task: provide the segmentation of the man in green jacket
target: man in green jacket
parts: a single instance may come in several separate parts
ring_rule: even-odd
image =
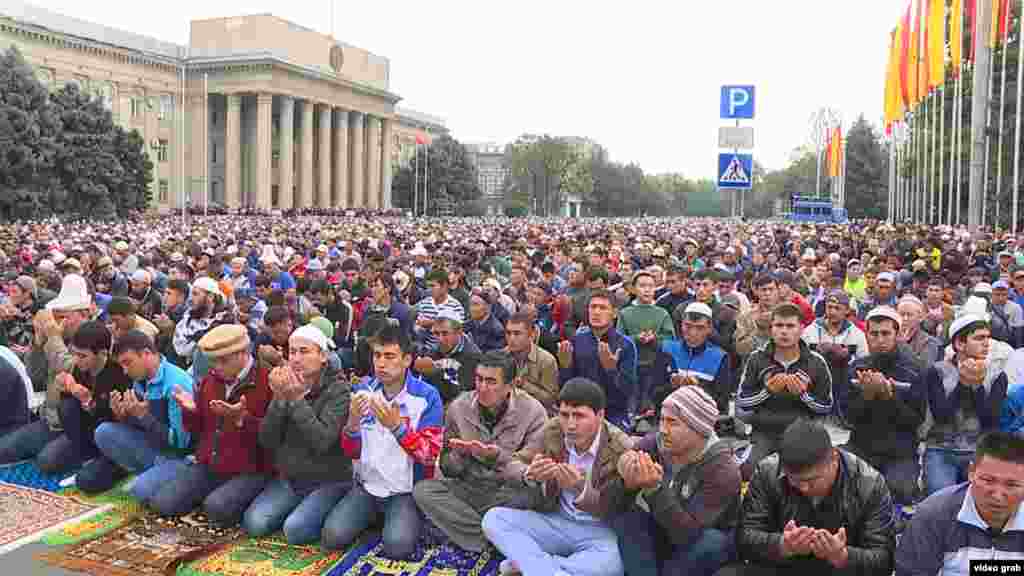
[[[676,336],[672,318],[665,309],[655,304],[656,283],[653,275],[645,271],[635,273],[632,280],[636,298],[632,304],[621,310],[618,317],[617,329],[634,340],[638,351],[638,386],[636,396],[633,400],[631,412],[636,413],[647,408],[651,401],[649,397],[652,389],[653,370],[658,350],[662,342],[673,340]]]

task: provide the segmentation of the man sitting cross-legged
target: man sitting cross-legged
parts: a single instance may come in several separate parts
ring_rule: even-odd
[[[356,385],[340,442],[346,454],[356,461],[356,482],[351,491],[334,508],[325,521],[321,541],[325,549],[342,549],[383,515],[383,555],[395,559],[405,559],[413,554],[420,530],[421,519],[412,494],[415,482],[432,475],[442,443],[443,409],[441,397],[437,389],[414,375],[409,369],[412,362],[412,342],[400,326],[388,324],[376,334],[372,343],[373,351],[374,376]]]
[[[416,503],[426,516],[460,548],[474,552],[482,552],[488,543],[481,528],[482,515],[495,506],[509,506],[525,493],[519,479],[509,480],[506,473],[515,452],[521,450],[539,435],[547,419],[546,411],[539,401],[514,385],[515,366],[512,357],[505,352],[493,351],[484,354],[476,368],[475,391],[461,394],[448,408],[445,423],[445,442],[440,457],[440,468],[444,478],[419,481],[413,490]]]
[[[732,558],[735,552],[734,533],[738,521],[740,501],[740,471],[731,442],[718,439],[714,428],[719,415],[715,402],[709,394],[695,384],[677,388],[662,402],[659,431],[648,435],[619,459],[618,468],[625,485],[627,510],[612,521],[618,537],[619,547],[627,573],[631,576],[686,575],[710,575]]]
[[[250,351],[250,344],[246,328],[239,324],[225,324],[214,328],[199,340],[199,348],[210,360],[211,371],[200,383],[195,395],[178,388],[174,393],[175,400],[181,408],[185,429],[199,439],[195,463],[179,461],[162,464],[174,468],[172,479],[157,490],[149,504],[161,515],[174,516],[185,514],[201,502],[206,513],[213,521],[223,525],[237,524],[245,510],[266,485],[270,469],[269,461],[257,440],[258,432],[271,397],[268,381],[268,369],[258,367]]]
[[[191,445],[191,437],[184,428],[180,407],[172,396],[178,388],[191,394],[193,386],[192,378],[157,352],[154,341],[141,331],[131,330],[120,337],[114,350],[114,356],[133,383],[133,387],[122,394],[116,391],[111,393],[110,404],[115,421],[101,423],[96,429],[94,438],[101,455],[87,463],[77,475],[77,485],[83,492],[94,493],[110,489],[118,478],[129,472],[140,474],[130,491],[137,500],[147,503],[161,486],[173,477],[173,469],[156,465],[175,460],[181,460]]]
[[[505,469],[513,476],[518,475],[531,490],[531,498],[534,510],[521,510],[504,507],[493,508],[484,515],[483,528],[485,535],[507,559],[502,565],[502,572],[520,572],[526,576],[556,575],[593,576],[622,576],[623,566],[615,533],[607,522],[620,507],[623,496],[623,481],[617,470],[618,459],[632,446],[629,437],[605,419],[605,393],[599,385],[587,378],[572,378],[565,383],[559,396],[559,415],[549,420],[538,437],[525,448],[517,453],[518,463]]]

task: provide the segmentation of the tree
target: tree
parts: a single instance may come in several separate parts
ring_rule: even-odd
[[[880,142],[879,136],[863,116],[860,116],[847,133],[845,205],[850,218],[868,218],[885,219],[887,212],[887,187],[888,161]]]
[[[0,57],[0,211],[8,218],[29,217],[36,215],[45,203],[57,147],[55,139],[60,127],[59,118],[50,104],[46,88],[35,77],[32,70],[16,47],[13,46]]]
[[[506,154],[511,173],[514,180],[513,185],[526,192],[534,212],[540,215],[557,215],[565,194],[576,194],[584,197],[592,190],[593,180],[580,155],[566,139],[547,135],[523,134],[508,148]]]
[[[91,218],[109,218],[146,208],[150,199],[149,186],[152,180],[152,164],[145,155],[143,138],[136,131],[128,132],[116,125],[100,99],[83,93],[73,83],[52,94],[35,77],[30,66],[13,45],[0,59],[0,214],[10,218],[28,218],[54,213],[71,213]]]
[[[478,183],[477,170],[470,160],[468,152],[464,146],[446,134],[435,139],[419,156],[419,165],[415,160],[398,171],[393,182],[393,202],[395,206],[407,209],[413,209],[414,195],[418,186],[420,196],[419,201],[422,208],[424,188],[426,191],[428,214],[437,214],[438,206],[451,205],[461,214],[464,208],[471,212],[478,210],[474,203],[482,196]],[[424,170],[426,170],[426,182],[424,183]],[[417,180],[417,168],[420,175]]]

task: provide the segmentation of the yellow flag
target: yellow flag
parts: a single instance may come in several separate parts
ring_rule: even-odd
[[[936,88],[945,84],[945,13],[945,0],[931,0],[928,15],[928,38],[929,48],[928,52],[929,80],[929,88]]]
[[[962,40],[963,0],[953,0],[951,8],[950,27],[950,44],[952,73],[955,78],[959,75],[962,55],[962,50],[961,46]]]
[[[901,95],[899,63],[900,57],[900,44],[899,40],[900,28],[898,27],[892,33],[890,39],[889,56],[886,75],[884,102],[884,116],[887,129],[903,117],[903,108]]]
[[[989,40],[989,47],[994,49],[997,45],[999,40],[1000,20],[1002,17],[1001,10],[1002,0],[992,0],[992,15]]]

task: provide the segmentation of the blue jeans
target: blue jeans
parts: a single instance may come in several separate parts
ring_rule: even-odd
[[[615,533],[611,528],[603,524],[576,521],[559,512],[545,513],[501,507],[495,507],[484,515],[482,525],[485,535],[506,558],[516,562],[524,575],[589,576],[623,576],[624,570]]]
[[[62,432],[50,430],[45,418],[24,425],[0,437],[0,464],[7,464],[22,461],[35,457],[41,453],[48,444],[60,436]]]
[[[961,451],[935,447],[926,447],[924,460],[926,495],[930,495],[939,490],[946,487],[966,482],[968,468],[975,455],[974,451]]]
[[[393,559],[406,559],[413,555],[422,522],[420,514],[413,497],[412,493],[399,494],[383,498],[374,497],[360,485],[355,485],[331,512],[324,523],[321,544],[324,549],[334,550],[346,547],[383,515],[382,550],[384,556]]]
[[[291,482],[285,479],[273,479],[262,491],[244,513],[242,524],[244,530],[252,536],[262,537],[282,529],[289,544],[308,544],[319,540],[325,519],[334,507],[345,495],[351,486],[350,482],[336,482],[321,484],[310,490],[296,490]]]
[[[626,572],[631,576],[682,576],[686,575],[701,576],[710,576],[736,556],[734,534],[711,528],[690,531],[685,537],[675,541],[655,520],[650,513],[637,509],[618,516],[611,523],[617,536],[619,549]]]
[[[235,476],[220,476],[203,464],[186,462],[183,467],[172,461],[158,465],[146,472],[143,476],[156,475],[163,468],[170,468],[174,475],[168,482],[161,484],[148,503],[159,514],[165,516],[179,516],[189,513],[201,503],[204,511],[213,522],[223,526],[233,526],[239,522],[244,512],[264,488],[269,480],[268,476],[247,474]]]
[[[77,486],[85,493],[96,493],[108,490],[121,478],[128,473],[140,473],[132,490],[132,495],[146,503],[154,494],[162,481],[168,481],[172,476],[166,470],[162,476],[152,475],[148,478],[142,473],[155,465],[164,461],[157,449],[151,447],[143,431],[130,425],[114,422],[105,422],[97,427],[94,437],[100,456],[88,462],[79,472],[76,479]]]

